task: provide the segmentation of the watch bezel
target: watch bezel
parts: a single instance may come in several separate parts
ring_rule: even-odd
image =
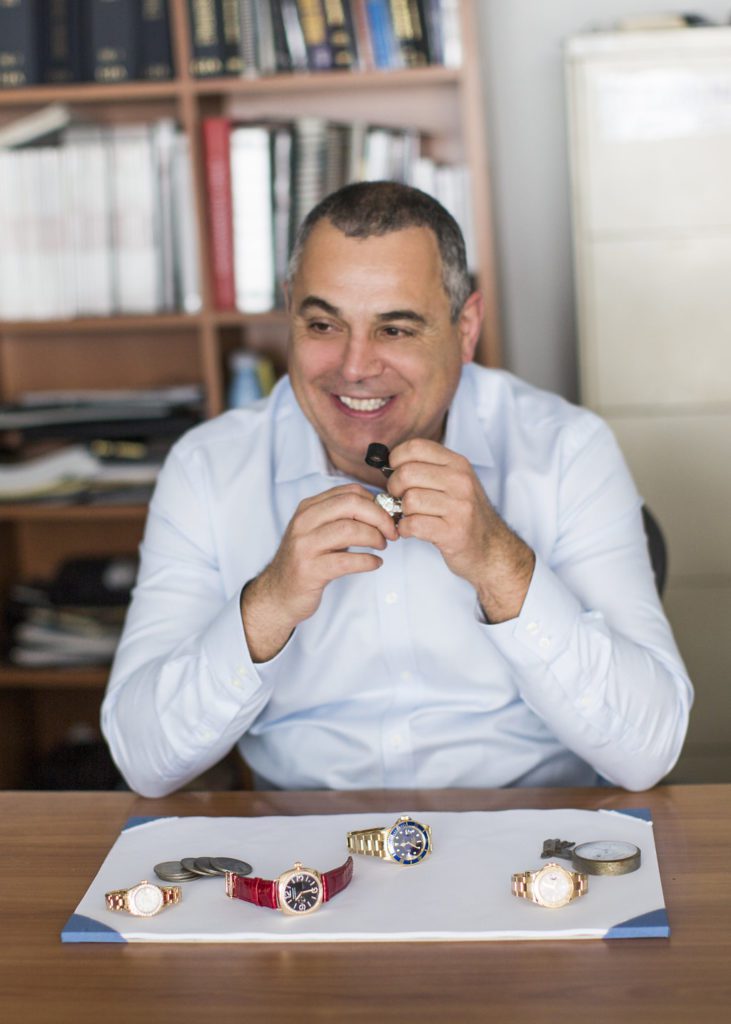
[[[389,858],[402,865],[409,866],[419,863],[431,852],[431,835],[430,828],[410,817],[404,816],[391,826],[386,836],[385,847]],[[396,834],[406,826],[414,826],[422,835],[424,842],[424,847],[417,856],[411,858],[403,857],[394,851],[394,839]]]
[[[559,909],[567,905],[576,898],[576,891],[574,873],[561,865],[554,862],[545,865],[531,874],[531,899],[537,904],[547,909]],[[567,878],[569,885],[569,892],[557,902],[547,902],[540,894],[540,882],[546,875],[557,871]]]
[[[586,873],[596,875],[620,875],[632,872],[641,866],[641,849],[635,844],[627,840],[607,839],[609,840],[589,840],[576,844],[571,853],[572,866],[577,870]],[[614,857],[610,859],[604,859],[596,857],[586,857],[579,851],[602,842],[620,843],[625,846],[631,847],[631,851],[625,856]]]
[[[296,917],[302,917],[314,912],[322,905],[324,893],[321,873],[314,869],[305,867],[297,861],[293,867],[278,877],[276,891],[278,908],[286,915]],[[299,911],[292,908],[287,903],[284,895],[287,885],[297,875],[307,875],[312,877],[318,888],[318,896],[312,907]]]
[[[126,899],[128,912],[133,916],[147,918],[155,916],[163,910],[165,905],[165,895],[161,887],[151,882],[144,880],[127,890]],[[136,897],[139,891],[146,888],[150,888],[156,890],[159,900],[158,904],[154,909],[147,911],[140,908],[136,905]]]

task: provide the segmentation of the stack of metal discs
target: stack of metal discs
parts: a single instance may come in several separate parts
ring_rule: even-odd
[[[176,883],[195,880],[206,877],[219,877],[229,871],[242,875],[247,875],[251,873],[252,869],[251,865],[244,861],[236,858],[222,857],[202,857],[192,858],[188,857],[178,861],[167,861],[157,864],[154,869],[156,876],[165,881]]]

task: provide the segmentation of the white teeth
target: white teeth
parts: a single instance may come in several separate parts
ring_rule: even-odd
[[[339,400],[347,407],[355,411],[374,411],[383,407],[390,400],[387,398],[371,398],[357,399],[349,396],[339,395]]]

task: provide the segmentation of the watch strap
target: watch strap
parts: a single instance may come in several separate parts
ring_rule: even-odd
[[[249,902],[257,906],[273,909],[278,909],[277,892],[277,881],[254,877],[243,876],[232,872],[226,872],[226,892],[227,896]]]
[[[350,855],[345,862],[339,867],[333,869],[321,875],[323,891],[323,902],[328,901],[344,889],[345,889],[352,879],[353,875],[353,859]]]

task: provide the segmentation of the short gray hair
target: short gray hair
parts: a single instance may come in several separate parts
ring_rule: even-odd
[[[467,266],[464,238],[458,224],[448,211],[434,198],[414,187],[390,181],[372,181],[349,184],[327,196],[311,210],[302,222],[297,232],[289,262],[288,281],[292,281],[298,270],[305,244],[314,226],[321,220],[327,220],[348,237],[365,238],[384,235],[411,227],[426,227],[432,230],[436,238],[441,258],[443,286],[450,301],[450,314],[452,322],[456,322],[463,307],[473,288]]]

